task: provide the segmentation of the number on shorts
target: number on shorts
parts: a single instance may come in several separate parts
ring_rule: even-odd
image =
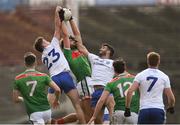
[[[27,81],[26,84],[27,86],[31,85],[32,87],[31,88],[31,92],[30,90],[29,96],[33,96],[37,83],[37,81]]]

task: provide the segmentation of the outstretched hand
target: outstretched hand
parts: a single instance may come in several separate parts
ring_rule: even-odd
[[[55,13],[59,13],[59,11],[63,8],[61,6],[57,6],[55,11],[57,12]]]

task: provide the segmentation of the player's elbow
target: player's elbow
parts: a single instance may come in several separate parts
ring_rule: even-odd
[[[59,95],[61,91],[58,87],[58,89],[56,89],[56,93],[59,93]]]
[[[55,89],[54,87],[55,93],[60,94],[61,91],[59,87],[56,87]]]

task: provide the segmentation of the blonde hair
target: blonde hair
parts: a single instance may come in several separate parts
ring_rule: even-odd
[[[159,53],[153,52],[149,52],[147,55],[147,62],[149,66],[153,66],[154,67],[158,66],[160,61],[160,57]]]

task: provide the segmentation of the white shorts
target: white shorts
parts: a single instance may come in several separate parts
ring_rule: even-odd
[[[112,124],[137,124],[138,118],[138,114],[133,112],[131,112],[131,116],[129,117],[125,117],[124,115],[124,111],[120,110],[116,110],[113,114],[112,116],[111,123]]]
[[[78,83],[77,84],[77,88],[79,95],[81,99],[83,98],[90,97],[93,92],[93,87],[91,85],[91,78],[89,77],[87,77]]]
[[[51,121],[51,113],[52,115],[51,109],[48,110],[39,112],[35,112],[31,114],[30,115],[30,121],[32,121],[34,125],[35,125],[38,124],[36,125],[42,124],[49,123],[47,122]]]

